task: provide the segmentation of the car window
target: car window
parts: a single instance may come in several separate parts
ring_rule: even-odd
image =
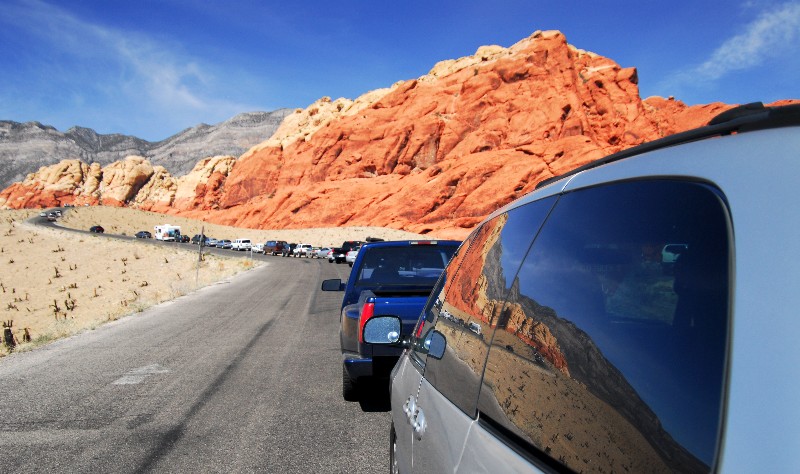
[[[454,257],[435,297],[436,304],[430,306],[424,316],[424,324],[418,328],[422,346],[433,327],[446,337],[447,350],[440,360],[429,358],[425,360],[424,376],[431,384],[464,412],[474,417],[479,384],[492,330],[498,319],[503,300],[536,232],[552,206],[555,198],[549,198],[522,206],[509,213],[500,215],[485,223],[470,236],[468,248]],[[417,351],[417,359],[422,360],[423,355]]]
[[[397,247],[363,247],[362,263],[355,285],[360,286],[388,285],[399,286],[423,286],[432,287],[438,279],[457,247],[453,245],[412,245]]]
[[[664,180],[612,184],[565,194],[554,208],[524,262],[506,302],[492,341],[479,402],[480,417],[538,455],[548,456],[574,470],[617,472],[707,472],[713,467],[722,410],[723,380],[728,324],[729,227],[727,209],[717,190],[704,184]]]

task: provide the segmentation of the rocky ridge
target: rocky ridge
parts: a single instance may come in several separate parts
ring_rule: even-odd
[[[672,98],[639,98],[637,69],[618,65],[611,59],[571,46],[559,31],[539,31],[510,47],[488,46],[479,48],[475,55],[437,63],[427,75],[364,94],[356,100],[322,98],[305,109],[290,110],[277,131],[236,158],[234,154],[202,159],[186,176],[174,177],[166,166],[156,164],[146,180],[128,179],[125,185],[142,187],[107,197],[104,189],[77,183],[70,196],[50,191],[61,181],[43,169],[0,193],[0,206],[16,208],[54,205],[68,202],[109,203],[202,219],[221,224],[255,228],[304,228],[326,226],[381,226],[441,237],[462,238],[482,219],[497,208],[533,190],[537,183],[600,157],[647,141],[706,124],[710,118],[734,106],[721,103],[690,106]],[[146,170],[141,166],[125,166],[126,170]],[[59,169],[78,166],[58,164]],[[117,199],[128,194],[127,202]]]
[[[283,120],[293,110],[282,109],[271,112],[255,112],[243,113],[216,125],[199,124],[159,142],[151,142],[134,137],[120,134],[100,134],[89,128],[73,127],[63,133],[50,126],[35,122],[20,123],[11,121],[0,121],[0,162],[3,166],[0,170],[0,187],[4,188],[15,182],[23,181],[28,173],[45,166],[50,166],[65,160],[79,160],[87,164],[96,163],[103,167],[132,155],[145,157],[154,165],[160,165],[176,176],[184,175],[191,171],[198,161],[209,156],[222,155],[240,155],[273,134]]]

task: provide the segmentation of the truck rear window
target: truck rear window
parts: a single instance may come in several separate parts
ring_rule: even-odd
[[[456,246],[433,245],[418,245],[403,247],[385,247],[363,248],[364,255],[356,284],[358,286],[385,286],[389,285],[416,286],[433,286],[457,248]]]

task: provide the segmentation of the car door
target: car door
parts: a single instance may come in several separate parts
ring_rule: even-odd
[[[555,202],[556,197],[548,197],[498,215],[477,229],[450,262],[446,275],[440,282],[440,291],[432,296],[423,321],[417,329],[417,358],[424,360],[423,373],[416,396],[407,398],[409,422],[413,432],[411,436],[413,472],[454,472],[459,469],[465,441],[477,415],[477,401],[493,330],[502,320],[500,311],[507,294],[512,291],[516,273],[542,223]],[[434,330],[445,337],[445,349],[440,357],[422,356]]]
[[[419,410],[417,404],[427,356],[423,334],[429,334],[433,329],[441,313],[444,296],[444,288],[447,284],[449,275],[455,275],[462,261],[463,254],[470,248],[474,232],[458,249],[433,289],[412,337],[412,347],[406,351],[394,370],[391,388],[393,429],[391,443],[392,471],[406,473],[414,472],[413,453],[415,445],[423,440],[424,431],[426,427],[425,414]],[[449,319],[449,315],[445,310],[444,317]]]

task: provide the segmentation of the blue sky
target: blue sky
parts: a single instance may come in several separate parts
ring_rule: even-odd
[[[0,120],[38,121],[64,131],[75,125],[90,127],[101,133],[124,133],[156,142],[199,123],[216,124],[244,111],[304,108],[322,96],[355,98],[365,92],[426,74],[437,61],[471,55],[479,46],[493,44],[507,47],[539,30],[560,30],[574,46],[606,56],[624,67],[637,67],[641,96],[673,96],[689,104],[716,102],[741,103],[800,97],[800,0],[698,0],[665,2],[493,0],[481,3],[464,0],[390,2],[345,0],[304,2],[168,0],[0,0]]]

